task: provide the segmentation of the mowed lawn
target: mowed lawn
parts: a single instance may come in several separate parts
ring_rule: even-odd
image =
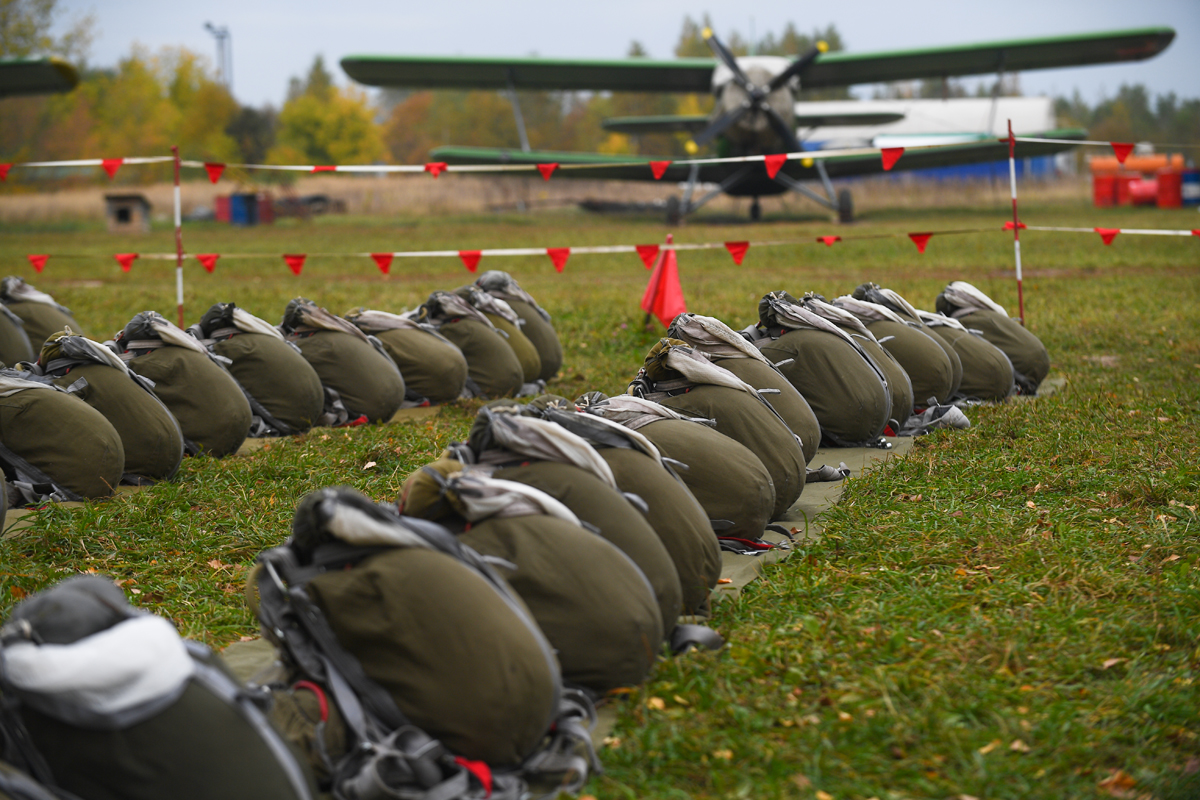
[[[618,727],[599,747],[607,771],[586,787],[595,797],[1014,798],[1200,796],[1200,435],[1200,237],[1122,236],[1105,248],[1096,234],[1023,233],[1028,325],[1046,344],[1066,388],[1047,398],[967,411],[973,428],[924,438],[894,466],[851,479],[820,540],[806,545],[734,601],[718,605],[712,623],[728,638],[728,648],[664,661],[649,684],[619,697]],[[35,525],[0,543],[0,602],[6,605],[79,570],[111,575],[143,607],[171,618],[185,634],[220,646],[257,631],[242,599],[242,579],[258,552],[284,540],[297,499],[322,485],[351,484],[380,501],[395,500],[406,476],[465,434],[478,402],[451,405],[431,420],[380,427],[314,431],[239,458],[188,460],[175,482],[84,507],[39,511]],[[319,253],[652,243],[668,232],[656,218],[599,218],[562,210],[525,215],[398,219],[335,217],[248,230],[199,223],[184,230],[188,252],[273,254],[269,260],[222,258],[210,275],[193,260],[186,265],[188,325],[215,301],[232,301],[275,323],[289,298],[305,295],[339,314],[359,305],[397,312],[472,279],[457,259],[397,259],[386,278],[367,257],[321,257]],[[808,240],[796,246],[752,247],[739,268],[723,249],[679,254],[688,308],[741,327],[756,321],[758,298],[773,289],[838,296],[871,279],[928,309],[948,280],[967,279],[1015,312],[1011,233],[935,236],[922,256],[906,237],[815,244],[817,237],[1002,226],[1008,210],[1000,206],[871,213],[855,225],[838,227],[813,216],[754,224],[702,218],[674,231],[677,242]],[[572,398],[591,388],[620,393],[661,331],[644,332],[638,304],[649,274],[635,255],[573,256],[559,275],[546,257],[484,258],[479,269],[507,269],[550,311],[564,344],[567,363],[549,390]],[[0,231],[0,271],[22,276],[71,308],[90,337],[107,339],[137,312],[152,308],[175,320],[173,263],[141,259],[123,274],[111,253],[172,251],[170,230],[129,238],[66,223],[49,229]],[[1195,211],[1096,210],[1076,205],[1027,203],[1022,218],[1030,225],[1190,228],[1200,225]],[[95,254],[102,259],[52,257],[40,276],[24,261],[26,253]],[[310,253],[301,276],[292,276],[278,254]]]

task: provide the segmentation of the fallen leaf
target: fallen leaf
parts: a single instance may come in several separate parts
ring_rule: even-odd
[[[949,516],[954,517],[960,517],[964,516],[964,512],[960,510],[949,513]]]
[[[1022,685],[1018,690],[1022,692],[1027,692],[1034,691],[1034,687],[1030,685]]]
[[[673,700],[680,705],[686,706],[690,705],[689,701],[677,694],[673,696]]]
[[[1028,508],[1036,508],[1036,504],[1032,501],[1026,501],[1025,506]]]
[[[956,800],[978,800],[978,798],[970,795],[964,794],[960,794]]]
[[[719,584],[730,584],[733,582],[732,579],[726,578],[721,578],[716,582]]]
[[[240,642],[247,642],[256,640],[259,637],[249,636],[240,636],[239,639]]]
[[[369,461],[361,468],[364,470],[370,469],[376,466],[377,462],[373,461]]]
[[[834,796],[830,794],[823,791],[818,790],[815,794],[816,800],[834,800]]]
[[[844,711],[838,710],[838,719],[844,722],[853,721],[853,716],[849,713]]]
[[[789,777],[789,780],[799,789],[803,791],[811,788],[811,780],[807,778],[804,774],[796,773]]]
[[[1110,658],[1105,660],[1102,664],[1102,669],[1106,670],[1116,665],[1117,664],[1129,660],[1125,658]]]
[[[1135,780],[1122,770],[1119,769],[1111,772],[1109,777],[1098,783],[1098,787],[1106,792],[1111,796],[1122,798],[1134,796],[1132,790],[1136,784]]]
[[[209,567],[214,570],[219,570],[224,569],[230,566],[230,565],[222,562],[218,559],[213,559],[206,562]]]
[[[1014,752],[1026,753],[1030,752],[1030,747],[1020,739],[1015,739],[1010,745],[1009,749]]]
[[[141,590],[137,588],[132,588],[131,586],[130,591],[130,592],[135,595],[139,595],[141,594]]]
[[[18,599],[22,599],[26,597],[28,593],[24,589],[13,584],[10,588],[10,593],[14,598]]]
[[[982,755],[985,755],[994,750],[1002,744],[1001,740],[995,739],[982,747],[978,748],[977,752]]]
[[[607,736],[602,740],[602,744],[606,747],[613,749],[615,749],[619,747],[622,741],[619,737],[611,736]]]
[[[659,697],[651,697],[646,701],[646,705],[650,708],[657,710],[665,710],[665,701]]]
[[[712,753],[713,757],[728,761],[733,758],[733,752],[728,749],[720,749],[722,750],[717,750]]]

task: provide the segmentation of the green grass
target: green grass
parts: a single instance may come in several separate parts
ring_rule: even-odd
[[[730,641],[721,653],[688,655],[660,665],[652,682],[620,700],[620,723],[601,751],[607,772],[588,786],[596,797],[926,798],[1126,797],[1182,798],[1200,796],[1200,522],[1200,240],[1123,236],[1105,248],[1097,236],[1025,233],[1026,313],[1068,386],[1051,397],[970,411],[972,430],[931,435],[890,468],[854,478],[826,521],[825,533],[732,602],[717,606],[713,623]],[[0,597],[5,606],[73,572],[92,569],[120,580],[134,602],[171,618],[187,634],[220,646],[256,630],[241,598],[241,580],[256,554],[286,537],[295,501],[314,488],[344,482],[380,500],[395,499],[405,476],[465,433],[477,404],[458,404],[430,420],[386,427],[315,431],[242,458],[188,461],[174,483],[80,508],[39,511],[36,527],[0,544]],[[927,308],[946,281],[965,278],[1014,309],[1011,239],[998,234],[933,238],[924,257],[905,239],[752,249],[740,269],[722,251],[684,252],[679,261],[689,307],[740,327],[755,321],[757,298],[772,288],[838,295],[873,279]],[[247,231],[197,224],[184,233],[191,252],[322,252],[660,242],[664,231],[655,221],[597,219],[565,211],[527,216],[388,219],[345,218]],[[620,392],[657,334],[642,332],[638,303],[648,274],[634,256],[574,256],[559,276],[546,258],[485,259],[480,267],[507,269],[555,316],[567,362],[551,390],[571,397],[591,388]],[[169,230],[132,241],[81,226],[0,233],[0,267],[57,296],[94,338],[105,338],[146,307],[175,316],[172,265],[141,260],[123,275],[109,254],[119,250],[170,251]],[[273,322],[294,295],[307,295],[337,312],[362,304],[396,311],[471,278],[456,260],[397,262],[386,279],[369,259],[312,258],[298,279],[279,260],[221,260],[214,275],[188,266],[188,323],[214,302],[233,300]],[[788,238],[1000,225],[1006,214],[999,208],[877,212],[848,230],[819,221],[774,220],[756,227],[719,220],[678,229],[675,241]],[[1023,217],[1028,224],[1191,228],[1195,211],[1102,210],[1030,204]],[[38,277],[23,258],[29,252],[102,254],[107,260],[53,259]]]

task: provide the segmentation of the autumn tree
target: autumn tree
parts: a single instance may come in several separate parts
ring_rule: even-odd
[[[277,138],[267,157],[268,163],[363,164],[374,163],[385,155],[380,127],[375,123],[373,110],[365,93],[354,88],[340,89],[335,86],[322,58],[318,56],[304,81],[293,78],[289,90],[289,98],[280,112]]]

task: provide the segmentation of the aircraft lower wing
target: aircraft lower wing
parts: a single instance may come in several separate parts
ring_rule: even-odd
[[[475,164],[498,165],[555,163],[573,167],[554,172],[554,179],[571,178],[655,181],[649,165],[653,157],[570,152],[534,151],[468,147],[440,147],[431,152],[431,159],[449,164]],[[907,150],[891,171],[922,169],[1002,160],[1008,157],[1008,144],[990,137],[978,141]],[[780,193],[786,189],[767,176],[763,165],[752,162],[720,162],[700,165],[698,179],[701,183],[721,183],[744,171],[746,178],[730,186],[729,193],[739,195],[767,195]],[[870,175],[883,172],[881,157],[878,153],[859,153],[840,155],[831,153],[823,160],[830,178]],[[1071,144],[1017,142],[1015,153],[1018,158],[1048,155],[1071,149]],[[806,166],[806,159],[792,158],[785,162],[781,172],[797,180],[819,180],[815,162]],[[1086,131],[1078,129],[1059,129],[1025,135],[1035,138],[1082,140],[1086,138]],[[667,168],[661,180],[668,183],[688,181],[692,166],[686,163],[674,162]]]
[[[710,92],[717,60],[705,58],[659,60],[640,58],[601,60],[546,58],[405,56],[359,55],[342,58],[341,67],[352,79],[370,86],[409,88],[518,89],[579,91]],[[1090,33],[1062,36],[869,53],[823,52],[801,75],[803,88],[837,87],[868,83],[1017,71],[1140,60],[1152,57],[1167,47],[1176,35],[1174,29],[1164,27]]]
[[[65,61],[55,58],[42,58],[38,59],[0,59],[0,97],[57,93],[70,91],[79,83],[79,75],[75,68]]]
[[[653,116],[619,117],[604,119],[601,124],[604,129],[613,132],[633,135],[659,133],[700,133],[713,121],[708,115],[657,115]],[[794,119],[796,126],[804,128],[861,125],[883,125],[904,119],[904,113],[875,111],[824,113],[804,113],[802,104],[798,104]]]

